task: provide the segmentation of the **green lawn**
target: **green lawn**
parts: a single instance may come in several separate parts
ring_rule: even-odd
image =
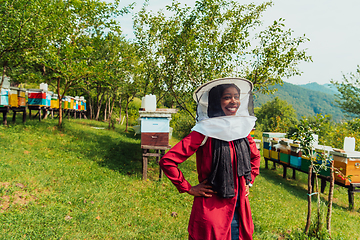
[[[180,194],[167,178],[158,182],[158,167],[152,158],[149,164],[148,181],[141,181],[141,152],[139,135],[134,136],[132,129],[126,135],[122,126],[110,131],[106,129],[107,124],[88,120],[65,120],[64,127],[60,130],[56,127],[57,121],[51,119],[40,122],[33,120],[25,123],[0,127],[0,219],[2,227],[0,231],[0,239],[187,239],[187,225],[192,203],[192,197],[186,194]],[[307,204],[306,197],[306,174],[297,173],[298,180],[282,179],[282,169],[266,170],[262,162],[261,175],[257,177],[250,198],[255,226],[254,239],[297,239],[305,225]],[[347,190],[336,186],[332,227],[333,239],[360,239],[359,211],[360,195],[355,193],[355,211],[348,211]],[[180,166],[190,183],[196,184],[196,169],[194,156]],[[177,139],[171,139],[171,145],[175,144]],[[328,197],[323,195],[324,200]]]

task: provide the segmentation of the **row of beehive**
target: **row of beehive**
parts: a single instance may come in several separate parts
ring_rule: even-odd
[[[21,88],[14,88],[12,87],[8,89],[1,89],[0,102],[0,107],[20,107],[33,106],[50,107],[54,109],[58,109],[59,107],[58,95],[50,91],[46,91],[42,89],[28,89],[28,90]],[[79,97],[78,96],[74,97],[67,96],[62,99],[62,109],[73,109],[79,111],[86,111],[86,101],[83,96]]]
[[[299,142],[288,139],[285,138],[285,133],[263,133],[263,157],[269,159],[274,160],[301,170],[308,173],[310,163],[310,158],[302,155],[302,150]],[[350,185],[350,181],[353,183],[360,183],[360,152],[354,151],[348,152],[342,151],[340,152],[329,146],[318,145],[314,145],[314,149],[311,160],[321,164],[323,159],[319,154],[325,154],[329,160],[334,160],[334,166],[339,173],[335,174],[335,181],[346,185]],[[330,176],[330,161],[328,161],[324,164],[328,167],[320,170],[319,174],[325,176]],[[350,176],[350,180],[345,176]]]

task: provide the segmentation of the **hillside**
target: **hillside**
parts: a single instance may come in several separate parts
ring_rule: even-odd
[[[321,85],[315,82],[311,82],[313,83],[303,84],[297,85],[304,88],[315,91],[326,93],[329,94],[333,94],[331,95],[338,93],[338,92],[336,88],[333,84],[327,84]]]
[[[255,99],[255,107],[259,107],[268,101],[270,101],[276,97],[286,101],[293,106],[296,111],[298,118],[302,116],[313,116],[320,113],[332,116],[334,121],[338,122],[344,119],[344,115],[339,107],[336,106],[334,91],[328,89],[326,94],[326,87],[318,84],[307,84],[307,87],[292,84],[284,82],[283,86],[279,85],[275,85],[273,88],[277,88],[279,90],[273,94],[269,95],[265,94],[256,94]]]

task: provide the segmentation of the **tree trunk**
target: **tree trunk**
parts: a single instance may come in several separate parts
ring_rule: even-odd
[[[332,207],[333,199],[334,181],[334,162],[332,159],[331,163],[330,174],[330,183],[328,199],[328,205],[327,220],[326,218],[327,224],[327,229],[330,236],[331,234],[331,221]]]
[[[109,96],[109,101],[106,101],[105,109],[104,114],[104,123],[107,119],[107,114],[108,102],[110,101],[110,97]]]
[[[93,119],[93,102],[91,97],[89,94],[89,102],[88,100],[89,104],[88,103],[89,107],[89,111],[90,113],[89,112],[90,116],[89,115],[90,119]]]
[[[119,107],[120,111],[119,112],[119,120],[118,124],[122,123],[121,122],[121,115],[122,107],[121,102],[121,98],[120,96],[119,103]]]
[[[110,104],[110,98],[109,101],[109,130],[111,126],[111,118],[115,102],[115,99],[116,95],[114,94],[113,96],[112,103]],[[111,110],[110,108],[110,105],[111,105]]]
[[[103,98],[104,94],[105,93],[103,93],[100,98],[100,100],[97,104],[97,113],[95,119],[96,120],[98,121],[99,120],[99,116],[101,108]]]
[[[313,164],[311,160],[310,158],[311,164],[309,167],[308,178],[308,207],[307,220],[304,232],[307,233],[308,233],[311,223],[311,203],[312,185],[312,174]]]
[[[321,221],[321,207],[320,203],[321,205],[320,193],[318,181],[318,176],[316,172],[315,174],[315,181],[317,196],[317,220],[316,233],[319,234],[321,229],[322,224]]]
[[[0,87],[0,91],[2,87],[5,79],[6,66],[3,66],[3,70],[1,82]]]
[[[126,113],[126,127],[125,132],[128,132],[128,111],[129,99],[127,98],[125,113]]]
[[[62,108],[61,104],[62,106],[61,102],[62,96],[60,94],[60,78],[57,78],[57,92],[58,96],[59,108],[59,117],[58,126],[60,127],[62,124]]]

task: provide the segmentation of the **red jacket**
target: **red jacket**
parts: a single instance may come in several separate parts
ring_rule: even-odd
[[[203,197],[194,197],[193,205],[188,228],[189,234],[189,239],[193,239],[198,240],[202,239],[207,240],[231,240],[231,223],[234,214],[236,201],[238,193],[240,194],[240,205],[239,209],[240,223],[240,234],[239,239],[252,239],[253,230],[254,230],[248,197],[245,197],[245,181],[244,177],[238,178],[236,172],[236,167],[233,167],[234,171],[234,175],[235,197],[231,198],[222,198],[215,195],[209,198]],[[178,168],[178,164],[183,162],[196,152],[196,157],[198,177],[199,183],[208,178],[211,171],[212,159],[211,138],[209,137],[204,145],[200,146],[205,136],[197,132],[193,131],[166,153],[160,161],[160,165],[164,172],[181,193],[189,191],[191,187],[190,183],[185,179],[182,173]],[[251,152],[251,167],[252,183],[259,173],[260,159],[260,154],[252,137],[248,136]],[[232,160],[232,166],[236,166],[235,148],[232,141],[229,144]]]

